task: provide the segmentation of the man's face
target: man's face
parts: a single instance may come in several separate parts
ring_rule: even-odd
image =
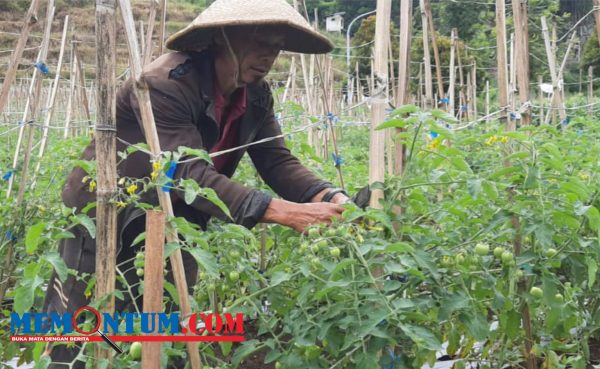
[[[238,84],[251,84],[256,83],[267,75],[284,44],[284,35],[279,32],[273,27],[266,28],[252,27],[239,27],[231,29],[227,29],[226,33],[232,48],[237,58],[239,65],[239,69]],[[225,47],[221,49],[224,54],[230,57],[226,44]]]

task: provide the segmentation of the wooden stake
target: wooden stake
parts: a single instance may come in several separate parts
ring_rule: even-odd
[[[425,4],[425,0],[419,0],[420,2],[421,17],[422,21],[423,43],[423,48],[424,56],[423,56],[425,75],[425,108],[430,108],[434,105],[433,102],[432,77],[431,72],[431,60],[429,47],[428,32],[428,21]]]
[[[387,66],[387,34],[389,33],[391,12],[391,0],[377,0],[377,4],[375,40],[375,49],[374,71],[377,76],[377,91],[381,91],[377,99],[372,102],[369,159],[369,183],[383,182],[385,174],[385,160],[384,156],[385,138],[384,132],[380,130],[376,132],[375,128],[385,120],[385,109],[387,105],[387,97],[384,91],[387,84],[388,73]],[[383,191],[373,189],[370,203],[370,207],[382,209],[380,202],[383,198]]]
[[[96,43],[96,75],[97,83],[96,134],[95,138],[96,148],[97,195],[96,218],[96,258],[95,273],[96,277],[95,296],[96,300],[106,299],[102,311],[113,314],[115,301],[114,297],[117,239],[117,208],[111,201],[117,193],[117,182],[116,161],[117,157],[116,142],[116,89],[115,85],[116,51],[116,0],[96,0],[96,21],[95,25]],[[100,368],[105,360],[111,361],[113,350],[99,345],[95,345],[96,368]]]
[[[500,109],[507,109],[508,105],[508,78],[507,55],[506,45],[507,43],[506,33],[505,8],[505,0],[496,0],[496,34],[497,56],[498,82],[498,96]],[[506,111],[501,112],[501,118],[505,119],[507,116]]]
[[[471,115],[473,119],[477,119],[477,66],[476,61],[473,61],[473,64],[471,72],[471,91],[472,93],[471,98],[471,102],[469,105],[469,107],[471,111]]]
[[[515,51],[514,33],[511,33],[510,40],[510,46],[509,57],[510,61],[509,72],[509,101],[510,111],[513,112],[516,110],[515,103],[516,79],[515,56]],[[516,131],[516,120],[509,116],[507,122],[509,127],[508,130],[511,131]]]
[[[86,123],[86,133],[91,125],[91,116],[89,107],[91,102],[88,99],[86,89],[85,74],[83,68],[81,59],[78,51],[77,42],[74,45],[75,60],[75,64],[77,68],[76,76],[78,77],[79,81],[78,87],[77,87],[81,101],[81,105],[83,108],[87,122]],[[92,84],[91,92],[95,91]]]
[[[134,91],[139,102],[140,114],[142,118],[143,130],[149,147],[151,152],[154,157],[159,157],[161,153],[160,145],[153,114],[149,92],[142,75],[142,63],[137,42],[133,17],[130,5],[128,0],[119,0],[120,6],[125,28],[130,58],[131,70],[135,83]],[[190,304],[188,298],[188,288],[183,265],[182,255],[180,249],[176,249],[171,255],[171,263],[177,291],[180,299],[179,305],[182,316],[189,316],[191,312]],[[174,215],[173,207],[169,193],[157,188],[158,195],[160,206],[168,218],[172,218]],[[187,342],[188,356],[192,369],[201,369],[201,364],[197,342]],[[177,230],[169,229],[166,238],[169,243],[174,243],[178,242]]]
[[[516,63],[515,63],[518,87],[519,99],[522,108],[518,109],[521,111],[521,125],[529,125],[531,122],[531,107],[522,107],[530,100],[529,85],[529,45],[528,22],[528,16],[527,1],[512,0],[513,14],[513,18],[515,26],[515,47],[516,45],[515,55]]]
[[[35,188],[37,173],[39,172],[41,164],[41,160],[45,151],[47,143],[49,126],[53,116],[56,96],[60,82],[60,76],[62,69],[63,59],[69,23],[69,17],[67,14],[64,21],[61,43],[54,82],[46,104],[46,114],[42,132],[42,137],[38,154],[38,159],[32,178],[32,183],[31,188]]]
[[[37,18],[36,14],[40,0],[32,0],[24,21],[18,41],[14,51],[8,64],[8,69],[4,77],[1,90],[0,91],[0,112],[3,112],[6,104],[11,86],[14,82],[17,70],[20,63],[23,51],[24,51],[29,34],[32,28],[37,22]]]
[[[288,92],[292,84],[295,77],[295,71],[296,67],[295,62],[295,56],[291,57],[290,69],[288,79],[287,78],[285,89],[282,98],[281,103],[285,103],[287,100]]]
[[[163,266],[164,258],[164,247],[166,220],[164,212],[153,210],[146,211],[146,232],[144,272],[144,282],[143,311],[149,313],[158,313],[165,312],[162,305],[164,282],[164,270]],[[159,369],[161,366],[161,342],[142,342],[142,354],[141,367],[145,369]],[[155,326],[158,326],[158,316],[155,316]]]

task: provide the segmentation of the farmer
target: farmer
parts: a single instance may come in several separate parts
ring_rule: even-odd
[[[168,39],[167,47],[176,51],[161,56],[144,69],[144,78],[149,87],[155,121],[162,151],[175,151],[182,146],[216,152],[244,145],[282,134],[274,115],[272,94],[264,80],[281,50],[303,53],[325,53],[332,50],[331,42],[313,29],[285,0],[217,0],[189,25]],[[202,160],[180,160],[175,169],[174,180],[193,178],[201,187],[212,188],[229,209],[234,223],[250,228],[259,222],[276,223],[301,231],[313,224],[328,223],[343,212],[341,205],[349,200],[345,193],[317,177],[292,155],[281,137],[235,150],[227,154],[214,157],[212,164]],[[131,144],[145,142],[138,102],[133,91],[133,82],[129,79],[117,93],[117,124],[118,150],[123,151]],[[139,280],[130,264],[137,250],[130,246],[135,238],[145,230],[144,210],[128,207],[118,214],[118,250],[117,262],[131,285]],[[87,280],[71,276],[62,283],[55,274],[49,282],[44,311],[73,312],[89,303],[89,292],[86,296]],[[81,277],[95,272],[95,241],[83,227],[72,230],[76,237],[60,244],[60,252],[68,267],[77,270]],[[200,197],[188,206],[183,199],[183,194],[174,189],[171,193],[175,215],[205,227],[211,216],[226,220],[226,216],[218,207]],[[66,181],[63,193],[64,204],[80,211],[97,199],[82,168],[75,168]],[[267,193],[241,185],[230,179],[245,151],[249,155],[262,178],[282,199],[273,198]],[[138,150],[119,163],[118,172],[120,177],[149,178],[153,170],[149,155]],[[84,357],[76,357],[80,349],[63,346],[51,348],[52,368],[67,368],[66,364],[76,361],[72,369],[84,368]],[[184,253],[184,263],[189,287],[196,283],[197,266],[189,254]],[[95,145],[93,141],[83,152],[83,159],[94,159]],[[140,194],[143,201],[156,203],[155,190]],[[126,297],[125,301],[117,300],[116,311],[127,310],[131,300]],[[95,216],[93,209],[88,214]]]

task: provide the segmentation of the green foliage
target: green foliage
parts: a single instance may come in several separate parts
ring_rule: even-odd
[[[594,67],[594,76],[600,76],[600,45],[598,40],[598,36],[595,31],[589,39],[586,42],[583,49],[583,53],[581,63],[581,68],[586,72],[590,66]]]

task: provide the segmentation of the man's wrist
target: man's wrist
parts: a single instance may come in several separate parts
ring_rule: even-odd
[[[338,194],[342,194],[346,197],[348,197],[347,193],[342,189],[340,188],[331,188],[324,194],[321,200],[323,202],[332,202],[333,198]]]

